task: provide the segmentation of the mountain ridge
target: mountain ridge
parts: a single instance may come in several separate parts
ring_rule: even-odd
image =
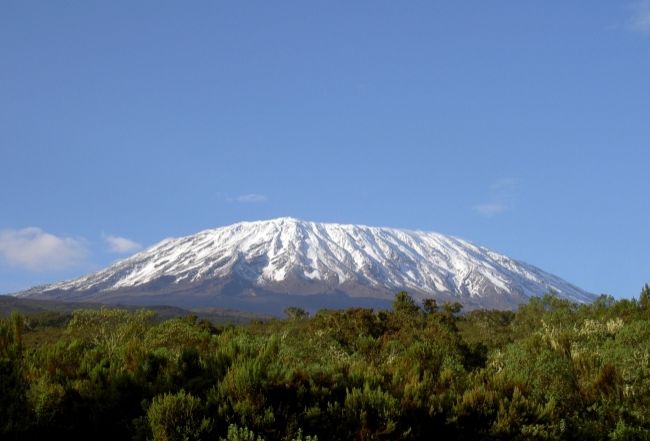
[[[593,299],[592,295],[554,275],[462,239],[431,232],[361,225],[310,222],[287,217],[268,220],[241,222],[227,226],[204,230],[189,236],[165,239],[141,252],[115,263],[103,270],[75,279],[34,288],[16,294],[25,297],[89,300],[99,301],[131,295],[145,299],[149,296],[173,297],[174,304],[182,303],[183,291],[193,298],[187,301],[204,300],[213,304],[238,298],[253,298],[257,296],[284,296],[296,298],[337,293],[355,299],[367,298],[387,301],[396,291],[406,290],[419,300],[430,297],[446,300],[457,300],[468,305],[513,307],[531,297],[554,291],[561,296],[577,302],[587,302]]]

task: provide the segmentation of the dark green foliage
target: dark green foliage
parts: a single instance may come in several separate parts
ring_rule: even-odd
[[[155,397],[148,409],[146,415],[150,430],[154,441],[192,441],[202,439],[209,431],[212,423],[210,419],[205,417],[201,400],[182,390],[175,394],[166,393]]]
[[[298,307],[289,307],[284,310],[285,315],[290,319],[296,320],[303,319],[307,318],[310,314],[303,309]]]
[[[0,321],[0,438],[17,438],[24,432],[29,420],[29,404],[27,398],[28,381],[25,376],[23,358],[23,345],[24,317],[14,312],[7,321]]]
[[[646,310],[650,310],[650,286],[649,284],[645,284],[640,294],[639,298],[639,302],[641,307]]]
[[[419,313],[419,308],[413,299],[405,292],[403,291],[396,294],[392,307],[393,311],[396,315],[400,315],[408,317],[411,317]]]
[[[71,315],[43,314],[33,318],[15,314],[0,322],[0,439],[88,439],[274,441],[353,440],[501,439],[506,440],[615,440],[650,439],[650,317],[647,306],[650,293],[646,285],[638,302],[602,296],[591,305],[576,305],[551,295],[533,299],[517,311],[473,311],[462,315],[459,304],[439,304],[429,299],[420,307],[406,292],[397,293],[391,312],[357,308],[340,311],[321,310],[312,317],[297,309],[287,310],[288,319],[221,328],[194,316],[158,322],[151,313],[111,309],[78,311]]]

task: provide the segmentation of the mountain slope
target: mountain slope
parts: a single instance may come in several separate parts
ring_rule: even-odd
[[[577,302],[591,301],[592,296],[567,282],[530,265],[516,261],[463,240],[435,233],[363,226],[307,222],[289,218],[280,218],[267,221],[243,222],[181,238],[167,239],[148,249],[98,272],[74,280],[33,288],[17,295],[29,297],[103,301],[165,302],[182,306],[204,304],[232,307],[247,299],[263,303],[271,298],[291,297],[291,304],[315,302],[320,298],[340,298],[357,304],[362,299],[390,300],[396,291],[405,290],[420,299],[431,296],[446,300],[458,300],[470,306],[511,307],[527,299],[553,290],[562,296]]]

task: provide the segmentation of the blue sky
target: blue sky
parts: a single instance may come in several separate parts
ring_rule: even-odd
[[[242,220],[292,216],[308,220],[366,224],[436,231],[461,237],[538,266],[591,291],[623,297],[637,296],[650,273],[650,1],[530,2],[404,2],[374,1],[342,2],[184,2],[8,1],[0,3],[0,293],[84,274],[167,237],[184,235]]]

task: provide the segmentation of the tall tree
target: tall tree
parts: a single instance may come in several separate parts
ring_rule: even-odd
[[[642,308],[646,310],[650,309],[650,285],[646,283],[642,289],[640,294],[639,301]]]

